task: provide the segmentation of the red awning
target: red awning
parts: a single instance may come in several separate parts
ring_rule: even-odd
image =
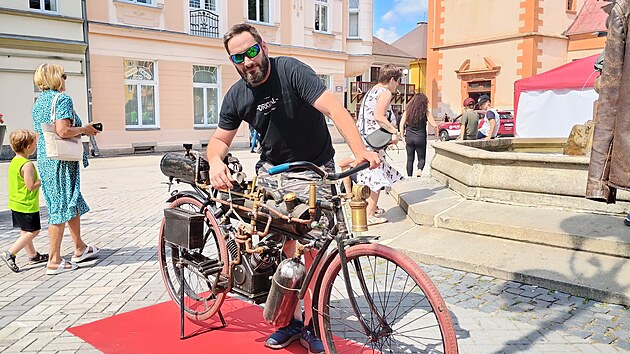
[[[514,83],[514,100],[515,118],[518,110],[518,103],[521,92],[526,91],[551,90],[558,89],[576,89],[593,88],[595,79],[600,75],[594,68],[594,64],[599,54],[576,60],[548,71],[531,77],[518,80]]]

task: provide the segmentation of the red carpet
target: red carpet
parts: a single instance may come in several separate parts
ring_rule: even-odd
[[[81,338],[103,352],[108,353],[227,353],[233,354],[250,353],[275,353],[279,354],[294,353],[305,353],[305,349],[296,341],[286,348],[279,350],[271,350],[264,346],[265,340],[275,329],[263,319],[262,308],[236,299],[227,298],[222,307],[223,314],[227,323],[227,327],[210,331],[186,319],[185,324],[185,335],[189,336],[197,332],[203,332],[183,340],[179,339],[180,330],[179,309],[175,303],[170,301],[114,316],[101,320],[68,329],[68,331]],[[217,315],[206,322],[209,328],[221,325]]]

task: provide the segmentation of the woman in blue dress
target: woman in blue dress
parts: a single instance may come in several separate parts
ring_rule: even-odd
[[[80,169],[79,162],[71,161],[49,160],[46,154],[46,143],[42,131],[42,124],[54,123],[56,132],[61,138],[69,138],[84,134],[90,136],[100,133],[90,124],[83,126],[81,121],[74,111],[72,99],[65,92],[65,82],[67,78],[63,67],[55,64],[42,64],[37,69],[34,76],[34,82],[43,91],[37,99],[32,110],[34,128],[40,135],[37,148],[37,162],[48,213],[48,217],[50,241],[50,254],[46,274],[53,275],[78,268],[77,263],[95,257],[99,251],[96,247],[87,244],[81,239],[80,224],[80,216],[88,212],[89,208],[80,191]],[[61,258],[61,242],[67,222],[74,245],[74,253],[70,262]],[[55,115],[51,117],[52,102],[55,102]],[[87,155],[84,151],[83,164],[87,168]]]

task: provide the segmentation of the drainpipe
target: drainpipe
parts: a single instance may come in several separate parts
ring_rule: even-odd
[[[83,28],[84,40],[86,44],[85,60],[86,76],[87,95],[88,111],[88,122],[93,122],[92,101],[91,74],[90,58],[89,43],[88,35],[89,31],[89,26],[87,16],[87,9],[86,0],[81,0],[83,21]],[[89,136],[90,142],[93,148],[92,155],[95,156],[99,156],[100,154],[96,140],[95,136]]]

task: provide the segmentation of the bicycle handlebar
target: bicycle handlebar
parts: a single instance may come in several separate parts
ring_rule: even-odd
[[[369,167],[369,162],[365,162],[359,165],[345,171],[338,173],[328,173],[316,165],[310,162],[302,161],[297,162],[293,162],[277,165],[272,167],[267,171],[270,175],[274,175],[280,173],[286,172],[297,169],[306,169],[314,172],[318,175],[324,179],[330,180],[332,181],[344,178]]]

